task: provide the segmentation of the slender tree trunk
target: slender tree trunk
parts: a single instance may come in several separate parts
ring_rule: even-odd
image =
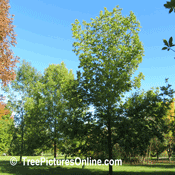
[[[157,153],[157,162],[159,158],[158,152]]]
[[[172,160],[170,159],[172,154],[171,149],[171,144],[169,144],[168,154],[169,162]]]
[[[21,148],[20,161],[20,165],[22,163],[22,159],[23,151],[23,129],[22,132],[22,139]]]
[[[23,132],[24,128],[24,124],[23,117],[23,111],[22,114],[22,119],[21,124],[22,136],[21,134],[22,138],[21,148],[20,159],[20,165],[22,163],[22,159],[23,151],[23,142],[24,130]]]
[[[151,142],[150,147],[149,158],[151,158],[151,150],[152,144]]]
[[[54,157],[56,160],[56,142],[54,138]]]
[[[112,151],[111,138],[111,119],[109,116],[108,125],[108,143],[109,157],[109,162],[112,158]],[[109,163],[109,175],[112,175],[112,167]],[[111,113],[107,114],[110,115],[110,114]]]
[[[146,156],[147,158],[147,165],[148,163],[148,148],[147,150]]]
[[[169,150],[168,154],[169,162],[171,161],[170,156],[171,158],[171,154]]]
[[[56,135],[57,137],[56,132],[56,120],[55,118],[55,123],[54,136],[54,157],[56,160],[56,137],[57,139]]]

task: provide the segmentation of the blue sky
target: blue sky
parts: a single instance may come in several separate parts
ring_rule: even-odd
[[[51,64],[60,64],[63,60],[68,70],[72,69],[76,79],[76,72],[78,70],[79,59],[72,50],[73,49],[72,45],[75,40],[72,37],[71,25],[77,18],[81,24],[83,20],[90,22],[90,18],[94,18],[99,15],[100,10],[104,11],[105,6],[110,12],[117,4],[122,10],[122,16],[128,16],[130,11],[134,12],[142,27],[139,36],[144,46],[145,56],[143,57],[143,61],[140,65],[134,76],[141,72],[145,75],[145,80],[141,84],[141,89],[148,90],[152,87],[159,87],[165,85],[165,78],[169,78],[169,84],[171,84],[173,89],[175,89],[175,58],[174,60],[175,54],[173,51],[163,51],[160,49],[164,46],[163,39],[168,39],[173,36],[175,28],[174,21],[174,11],[170,14],[167,12],[170,10],[164,8],[163,4],[167,2],[164,0],[154,1],[124,0],[112,0],[108,1],[104,0],[90,0],[86,1],[74,0],[65,1],[51,0],[34,0],[26,1],[16,0],[14,1],[10,1],[11,8],[9,13],[15,15],[13,24],[15,25],[14,31],[18,36],[16,37],[17,43],[16,47],[12,49],[15,56],[19,56],[21,61],[24,59],[43,74],[45,68],[46,68]]]

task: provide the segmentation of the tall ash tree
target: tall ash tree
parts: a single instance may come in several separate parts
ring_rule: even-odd
[[[101,10],[100,16],[95,19],[91,19],[90,23],[83,21],[84,29],[82,30],[78,20],[76,19],[74,24],[72,24],[73,37],[78,41],[73,43],[74,49],[73,51],[79,56],[80,64],[79,68],[83,68],[83,73],[78,72],[78,78],[80,81],[81,86],[86,92],[83,99],[88,104],[92,104],[95,108],[96,117],[98,119],[99,125],[107,127],[108,133],[108,146],[109,160],[113,159],[112,158],[111,129],[114,125],[114,121],[119,119],[114,114],[116,111],[117,103],[121,100],[122,96],[125,92],[129,91],[134,87],[140,87],[140,81],[144,78],[142,73],[138,73],[140,74],[132,80],[131,79],[134,72],[142,61],[143,51],[144,53],[142,44],[139,39],[138,33],[140,29],[140,25],[132,11],[129,16],[125,17],[121,16],[121,9],[117,7],[110,12],[104,7],[104,14]],[[109,163],[109,174],[112,175],[112,167]]]

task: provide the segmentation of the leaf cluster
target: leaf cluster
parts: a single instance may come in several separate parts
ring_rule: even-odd
[[[166,4],[164,4],[164,7],[168,9],[170,9],[169,12],[170,13],[174,10],[175,13],[175,0],[171,0],[171,1],[168,2],[168,0]]]
[[[169,42],[166,41],[168,40],[163,39],[164,44],[168,47],[163,47],[162,50],[166,50],[166,48],[168,52],[170,50],[174,51],[175,52],[173,49],[170,48],[174,46],[175,46],[175,44],[172,43],[173,39],[172,37],[169,38]],[[168,2],[168,0],[166,4],[164,4],[164,7],[170,9],[169,12],[170,13],[174,10],[175,13],[175,0],[171,0],[171,1]]]
[[[162,50],[166,50],[167,48],[168,52],[171,48],[169,48],[175,46],[175,44],[171,43],[173,42],[173,38],[171,36],[168,43],[167,40],[163,39],[164,44],[168,47],[163,47]]]

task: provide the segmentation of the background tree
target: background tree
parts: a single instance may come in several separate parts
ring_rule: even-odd
[[[9,13],[10,4],[9,6],[9,0],[1,0],[0,7],[0,79],[2,80],[1,84],[4,86],[6,86],[8,82],[15,79],[15,73],[13,67],[15,67],[17,62],[18,62],[19,57],[14,58],[13,53],[9,48],[11,44],[14,48],[16,43],[17,44],[15,37],[14,30],[13,28],[16,26],[12,25],[13,21],[13,16],[14,16],[13,14],[11,19]]]
[[[166,149],[168,154],[169,162],[170,160],[171,155],[172,157],[173,150],[175,143],[175,136],[173,135],[174,129],[173,124],[175,120],[174,109],[174,100],[173,103],[171,105],[171,111],[170,109],[164,117],[164,119],[168,128],[166,133],[164,133],[164,137],[166,146]]]
[[[168,84],[166,88],[164,85],[161,89],[162,93],[160,93],[158,89],[155,92],[153,89],[146,92],[143,91],[140,95],[137,91],[136,93],[131,96],[133,97],[128,98],[123,106],[124,111],[123,115],[127,117],[123,118],[123,122],[119,123],[118,130],[117,134],[118,133],[120,139],[118,143],[124,149],[128,156],[129,155],[134,155],[132,154],[139,155],[145,157],[147,150],[148,147],[150,143],[150,139],[156,136],[163,143],[164,139],[164,135],[163,135],[167,130],[168,127],[165,122],[163,118],[164,116],[170,108],[170,104],[172,103],[174,90],[170,89],[171,85]],[[165,97],[165,93],[166,94],[168,98]],[[161,97],[164,96],[164,98]]]
[[[154,156],[157,156],[157,161],[159,157],[159,156],[162,152],[166,151],[170,154],[168,154],[169,157],[172,153],[173,151],[172,149],[174,144],[173,140],[174,141],[172,134],[172,129],[173,129],[171,125],[174,120],[174,101],[173,101],[170,106],[171,108],[172,109],[168,110],[166,114],[163,118],[163,119],[165,122],[167,130],[165,135],[165,133],[163,133],[164,142],[162,143],[156,136],[150,140],[149,151],[149,157],[152,156],[150,157]],[[171,149],[170,147],[171,145]],[[170,157],[169,158],[170,160]]]
[[[70,115],[71,111],[69,108],[68,102],[64,97],[66,93],[68,97],[72,90],[68,91],[67,90],[67,85],[71,87],[71,83],[74,79],[74,76],[71,69],[69,73],[65,65],[63,61],[59,66],[59,64],[55,65],[53,64],[51,65],[45,70],[44,75],[40,81],[38,83],[37,87],[37,91],[32,91],[34,96],[28,97],[28,103],[26,103],[26,108],[30,117],[30,121],[34,122],[36,125],[39,124],[43,130],[43,131],[47,129],[50,137],[49,136],[49,141],[51,141],[54,146],[54,158],[56,158],[56,154],[57,146],[62,138],[63,126],[62,128],[63,119],[66,124],[67,122],[67,118],[71,118],[74,116]]]
[[[166,147],[165,143],[160,141],[157,137],[155,137],[150,140],[151,148],[151,157],[156,156],[157,158],[157,162],[159,160],[159,156],[166,148]]]
[[[24,109],[24,105],[23,107],[24,103],[23,100],[15,100],[15,99],[14,97],[13,102],[9,100],[8,101],[7,106],[11,108],[9,109],[12,109],[16,114],[14,115],[14,119],[15,125],[17,125],[19,129],[15,131],[19,131],[18,134],[18,136],[20,136],[19,142],[20,144],[20,149],[18,146],[18,150],[20,150],[19,155],[20,153],[20,163],[22,162],[22,158],[24,151],[24,136],[26,125],[25,126]]]
[[[12,130],[14,126],[13,120],[12,111],[11,111],[7,108],[5,104],[2,104],[2,102],[0,102],[0,114],[1,112],[0,117],[0,154],[4,153],[8,153],[8,151],[10,148],[10,146],[13,134]]]
[[[24,108],[24,103],[25,105],[26,100],[25,98],[32,95],[32,89],[37,81],[42,76],[39,74],[35,72],[37,71],[28,64],[30,63],[27,63],[23,60],[22,64],[16,72],[16,79],[11,81],[11,86],[7,85],[8,86],[1,88],[7,93],[11,95],[8,95],[9,100],[8,101],[7,106],[16,113],[14,117],[14,120],[16,127],[15,131],[19,131],[18,132],[15,136],[15,132],[14,135],[14,137],[16,141],[12,143],[14,147],[14,143],[17,143],[17,140],[20,144],[20,149],[18,148],[20,151],[20,163],[22,160],[22,155],[25,154],[25,150],[24,145],[28,145],[24,143],[25,133],[27,129],[26,120],[24,119],[28,116],[26,116],[26,112]],[[22,100],[17,99],[16,96],[15,94],[14,96],[14,92],[20,93]],[[20,138],[16,138],[16,136],[18,137]],[[16,148],[12,149],[15,150],[15,149]]]
[[[101,10],[100,16],[95,19],[91,19],[90,23],[83,21],[84,30],[82,30],[78,20],[75,20],[75,22],[72,26],[73,38],[79,41],[73,43],[74,49],[73,51],[79,56],[80,64],[79,68],[83,68],[84,71],[81,78],[81,72],[78,72],[78,78],[81,79],[80,83],[82,87],[86,93],[83,98],[87,103],[88,105],[91,104],[96,108],[95,112],[101,114],[101,117],[97,116],[101,125],[107,126],[108,132],[108,146],[109,160],[113,159],[112,158],[111,129],[115,123],[110,121],[117,121],[118,119],[114,113],[116,110],[117,102],[119,102],[124,92],[129,91],[134,87],[140,87],[140,81],[143,77],[143,74],[141,72],[132,82],[131,79],[132,75],[142,61],[143,52],[143,48],[142,44],[139,40],[138,32],[139,32],[140,25],[135,16],[131,11],[129,17],[123,17],[121,14],[121,9],[115,8],[110,13],[105,7],[104,14]],[[112,175],[112,167],[113,166],[109,165],[109,174]],[[95,140],[95,134],[94,137]]]

